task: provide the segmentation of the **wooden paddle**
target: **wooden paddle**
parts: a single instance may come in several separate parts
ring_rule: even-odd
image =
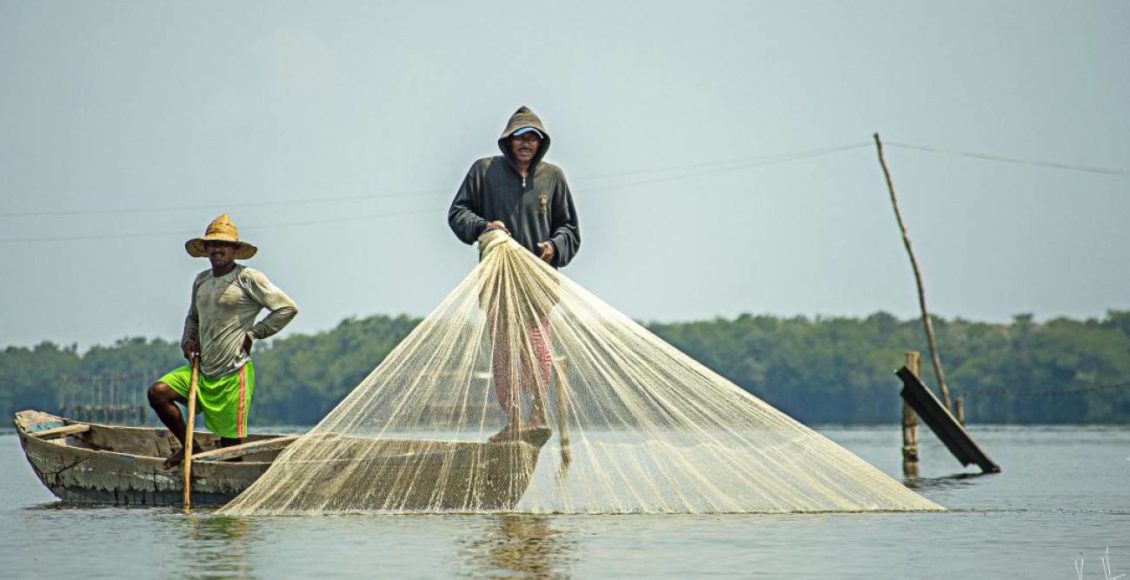
[[[190,511],[191,505],[190,495],[191,491],[191,476],[192,458],[196,397],[199,369],[199,353],[194,353],[191,361],[192,369],[190,381],[187,411],[188,414],[184,447],[184,487],[183,508],[186,513]]]

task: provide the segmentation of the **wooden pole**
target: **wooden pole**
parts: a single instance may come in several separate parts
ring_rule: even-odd
[[[904,476],[908,478],[917,478],[919,465],[918,446],[918,416],[903,399],[902,431],[903,441],[902,451]],[[920,353],[908,350],[905,354],[905,366],[917,376],[920,371]]]
[[[965,425],[964,408],[964,403],[963,396],[958,395],[955,400],[955,404],[956,418],[959,423],[963,426]]]
[[[191,476],[193,441],[196,397],[199,369],[199,354],[194,354],[192,358],[192,370],[190,379],[185,440],[184,445],[184,489],[183,506],[186,513],[191,509]]]
[[[898,205],[892,181],[883,153],[882,143],[879,136],[876,132],[873,137],[877,147],[879,159],[886,181],[895,215],[901,232],[904,245],[910,260],[917,287],[918,297],[929,348],[935,373],[946,410],[952,410],[950,398],[936,344],[932,323],[927,310],[924,288],[918,263],[912,249],[905,224]]]
[[[556,372],[557,382],[556,388],[557,408],[557,424],[559,433],[561,452],[561,463],[557,473],[559,479],[563,481],[566,476],[572,460],[572,455],[568,427],[568,395],[567,391],[568,385],[567,378],[560,360],[555,358],[553,362],[553,367]]]
[[[104,375],[98,379],[98,394],[97,403],[94,407],[93,411],[95,414],[95,421],[104,423],[108,422],[101,416],[104,397]]]

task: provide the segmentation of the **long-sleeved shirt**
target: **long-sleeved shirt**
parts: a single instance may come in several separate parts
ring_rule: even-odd
[[[247,362],[249,356],[242,349],[245,338],[249,336],[254,340],[266,338],[277,333],[297,315],[297,308],[294,302],[262,273],[254,269],[237,264],[231,272],[216,278],[210,269],[198,274],[193,282],[191,299],[182,337],[182,346],[190,339],[197,342],[201,355],[201,372],[210,377],[222,376],[237,370]],[[264,307],[271,312],[256,324],[255,318]]]
[[[550,265],[559,268],[567,265],[575,255],[580,244],[580,236],[576,211],[568,185],[560,168],[544,161],[536,165],[532,179],[523,180],[502,156],[478,160],[470,169],[450,208],[449,224],[459,239],[468,244],[474,243],[486,228],[489,221],[503,221],[516,241],[536,255],[541,254],[537,247],[538,242],[549,241],[554,247],[554,257]]]

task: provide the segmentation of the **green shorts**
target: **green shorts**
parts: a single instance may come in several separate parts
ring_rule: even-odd
[[[242,438],[246,436],[248,412],[254,390],[255,373],[253,364],[249,359],[239,370],[219,377],[208,377],[199,372],[196,399],[196,410],[203,413],[205,417],[205,425],[212,433],[225,438]],[[158,379],[188,400],[191,375],[191,366],[184,365],[166,374]]]

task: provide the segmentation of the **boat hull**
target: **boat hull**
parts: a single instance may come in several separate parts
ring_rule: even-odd
[[[347,489],[365,489],[365,494],[355,495],[349,511],[432,512],[512,510],[525,493],[542,447],[551,435],[548,429],[524,431],[516,439],[493,443],[404,439],[376,439],[335,435],[309,435],[303,446],[316,445],[317,453],[303,455],[345,476]],[[40,481],[61,500],[69,503],[135,506],[182,506],[184,478],[182,468],[163,469],[164,459],[180,446],[168,430],[79,423],[38,411],[20,411],[14,420],[26,457]],[[250,435],[239,462],[214,460],[236,447],[214,452],[219,441],[213,434],[198,432],[193,437],[206,450],[192,462],[192,505],[215,506],[226,504],[257,481],[294,437],[274,435]],[[303,470],[302,459],[279,464],[281,479],[296,487],[306,506],[340,505],[344,499],[315,478],[299,471],[286,478],[288,470]]]
[[[16,415],[16,425],[22,447],[33,470],[42,483],[64,502],[134,506],[170,506],[183,504],[183,471],[179,468],[167,470],[163,468],[164,457],[176,450],[174,440],[167,430],[110,426],[94,424],[85,432],[44,440],[35,433],[69,425],[80,425],[59,417],[35,411],[24,411]],[[222,505],[243,491],[269,468],[276,452],[260,454],[267,457],[248,456],[241,462],[193,462],[192,500],[194,505]],[[215,445],[215,438],[206,432],[197,436],[206,449]],[[260,435],[255,438],[269,438],[274,436]]]
[[[275,494],[256,485],[248,494],[267,492],[262,500],[253,499],[260,513],[290,514],[335,512],[340,513],[390,512],[395,513],[475,513],[513,510],[527,490],[542,447],[550,436],[548,428],[523,432],[516,439],[494,443],[400,439],[376,440],[334,435],[311,435],[260,484],[265,486],[288,485],[291,493]],[[332,473],[333,486],[325,486],[326,473]]]

